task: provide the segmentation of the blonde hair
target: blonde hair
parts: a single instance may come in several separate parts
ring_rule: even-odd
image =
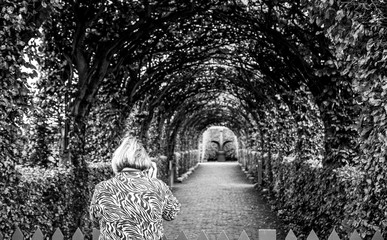
[[[121,172],[125,168],[133,168],[141,170],[147,169],[151,167],[151,160],[148,154],[145,149],[140,142],[136,139],[132,137],[125,137],[119,146],[115,151],[113,155],[112,162],[111,161],[113,172],[116,173]]]

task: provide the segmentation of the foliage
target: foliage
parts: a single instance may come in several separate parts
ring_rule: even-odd
[[[35,134],[33,139],[35,139],[36,143],[36,145],[32,147],[32,151],[33,151],[30,156],[29,163],[34,166],[48,167],[50,165],[49,156],[50,158],[50,153],[48,147],[48,141],[47,136],[49,135],[48,128],[47,119],[46,119],[44,114],[36,113],[35,120],[33,124],[34,127],[35,125]]]
[[[197,150],[189,150],[191,151],[187,151],[178,153],[178,155],[176,163],[176,169],[177,177],[189,171],[190,169],[191,168],[197,165],[199,161],[198,162],[199,156],[199,151]],[[175,152],[175,156],[177,155]]]
[[[149,128],[147,132],[147,138],[148,140],[147,149],[150,155],[150,156],[154,156],[165,155],[165,150],[163,147],[166,141],[165,136],[165,128],[164,113],[160,110],[156,110],[158,111],[154,113],[154,118],[153,116],[152,121],[149,125]]]
[[[0,190],[1,194],[0,199],[0,230],[13,228],[12,223],[18,214],[15,208],[16,203],[14,199],[18,194],[17,186],[19,182],[19,175],[15,170],[15,164],[20,163],[22,158],[22,145],[26,143],[22,131],[23,121],[23,115],[27,110],[29,101],[27,83],[27,79],[37,73],[29,73],[21,71],[24,66],[30,66],[29,60],[22,57],[30,50],[26,46],[30,36],[37,33],[37,27],[30,25],[28,20],[33,16],[27,9],[29,7],[26,1],[14,1],[4,0],[0,7],[0,25],[2,26],[0,30],[0,49],[1,53],[0,58],[0,130]]]
[[[31,109],[24,118],[25,123],[28,123],[27,133],[25,134],[29,141],[24,151],[28,151],[28,157],[24,163],[28,165],[46,167],[54,167],[60,165],[60,146],[61,120],[63,113],[60,108],[57,108],[60,97],[52,92],[47,90],[47,87],[42,79],[44,74],[41,72],[40,79],[36,79],[34,84],[30,84],[32,90],[31,93]]]
[[[72,185],[73,176],[70,169],[60,168],[49,170],[38,167],[26,167],[17,169],[21,176],[21,181],[18,187],[18,195],[16,199],[17,209],[19,210],[18,215],[14,216],[17,220],[13,223],[17,225],[27,233],[32,235],[37,225],[45,232],[52,233],[56,227],[60,227],[65,233],[69,235],[74,226],[71,226],[72,222],[72,217],[69,213],[72,194],[71,189],[74,189]],[[9,230],[13,229],[13,227],[4,232],[10,234]]]
[[[170,175],[169,170],[169,160],[166,156],[162,155],[160,155],[155,158],[153,158],[153,161],[155,161],[157,165],[158,173],[157,172],[157,177],[166,183],[168,183],[168,179]]]
[[[349,76],[354,79],[352,86],[357,95],[356,102],[360,109],[359,118],[354,126],[359,134],[359,154],[355,159],[361,171],[365,173],[360,184],[356,186],[355,194],[356,198],[348,209],[350,213],[349,222],[350,226],[359,229],[363,237],[372,235],[375,230],[380,230],[386,234],[387,230],[387,220],[385,214],[387,208],[386,197],[386,166],[385,161],[386,155],[385,150],[387,146],[386,135],[386,96],[385,51],[386,23],[385,25],[386,13],[382,1],[369,2],[365,1],[349,1],[345,2],[335,1],[323,1],[315,4],[311,11],[315,21],[323,27],[324,33],[332,40],[334,53],[338,60],[331,63],[338,67],[341,75]]]
[[[14,199],[16,207],[13,212],[8,215],[13,221],[2,221],[1,225],[7,227],[1,231],[8,238],[14,229],[15,225],[19,226],[26,235],[25,238],[30,238],[38,225],[44,233],[51,235],[58,226],[67,237],[71,237],[78,225],[73,220],[72,209],[72,199],[77,190],[74,186],[74,173],[72,168],[62,168],[48,169],[40,167],[26,167],[18,166],[17,171],[21,176],[16,195]],[[83,197],[90,200],[96,183],[111,177],[113,173],[109,164],[92,164],[88,166],[89,174],[89,178],[86,184],[88,188],[88,195]],[[84,218],[85,223],[83,231],[91,232],[91,227],[88,214]],[[8,222],[12,222],[12,226],[7,226]],[[87,205],[82,207],[87,209]]]
[[[356,187],[360,184],[364,173],[353,167],[345,167],[334,169],[317,167],[312,165],[307,162],[303,163],[293,157],[278,157],[273,157],[272,168],[273,173],[272,190],[268,192],[263,192],[278,215],[288,228],[293,230],[300,239],[306,239],[311,230],[315,230],[320,237],[328,237],[334,227],[338,233],[345,238],[356,229],[351,225],[353,209],[358,203]],[[261,157],[253,152],[243,151],[239,154],[246,157],[244,161],[248,164],[247,168],[251,174],[256,177],[257,171],[255,166],[257,159]],[[258,190],[262,190],[262,186],[259,186]]]
[[[174,151],[180,152],[180,161],[175,161],[180,174],[196,163],[200,134],[210,126],[226,126],[237,135],[240,148],[226,147],[228,157],[237,152],[252,173],[256,174],[258,160],[263,161],[265,186],[273,192],[281,216],[295,224],[305,226],[298,231],[305,232],[307,227],[317,227],[324,233],[337,224],[344,228],[359,228],[363,237],[378,229],[387,234],[387,182],[386,159],[387,139],[386,36],[386,11],[382,1],[307,0],[303,1],[227,1],[220,4],[216,1],[66,1],[5,1],[0,8],[2,28],[0,32],[0,109],[0,155],[1,196],[0,223],[8,216],[20,216],[16,204],[29,194],[35,199],[43,199],[48,204],[41,209],[32,205],[37,214],[44,211],[63,212],[52,207],[53,202],[45,194],[52,190],[54,199],[69,199],[63,192],[71,192],[71,203],[63,203],[70,212],[75,226],[84,215],[90,187],[86,182],[100,180],[97,168],[90,170],[85,161],[107,162],[122,135],[127,132],[140,138],[153,157],[172,156]],[[37,181],[23,179],[19,188],[19,175],[14,169],[14,165],[21,162],[26,149],[31,149],[30,164],[55,166],[59,161],[73,165],[68,169],[36,170],[36,179],[41,179],[50,188],[46,189]],[[158,162],[161,179],[168,179],[169,158],[162,157]],[[39,66],[39,81],[31,93],[27,87],[28,78],[37,77],[36,66],[30,63],[33,58]],[[55,223],[37,216],[46,225]],[[25,220],[29,226],[38,220]],[[11,222],[0,227],[9,230]],[[24,212],[31,215],[32,210],[27,207]],[[110,175],[105,168],[100,175]],[[226,134],[224,140],[235,140]],[[211,154],[204,148],[206,158]],[[27,66],[31,72],[21,71]],[[221,138],[214,133],[214,141]],[[215,144],[211,156],[215,158]],[[24,121],[31,126],[23,127]]]
[[[350,189],[355,187],[357,183],[352,179],[345,183],[339,174],[340,170],[336,171],[324,168],[314,168],[307,164],[297,164],[284,162],[280,158],[276,165],[275,184],[275,190],[272,196],[272,203],[280,216],[290,228],[294,230],[298,237],[305,238],[313,228],[319,236],[328,236],[334,228],[340,233],[348,236],[351,232],[342,222],[347,213],[345,210],[346,205],[351,199],[347,194]]]
[[[120,140],[125,133],[123,123],[120,122],[120,114],[109,105],[103,104],[97,101],[96,106],[92,110],[88,117],[85,135],[85,154],[89,161],[98,162],[110,162],[113,152],[118,145]],[[132,130],[136,129],[134,126],[130,128]]]

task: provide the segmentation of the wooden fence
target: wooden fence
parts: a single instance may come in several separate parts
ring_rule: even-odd
[[[258,236],[258,240],[276,240],[276,230],[272,229],[259,229]],[[31,240],[44,240],[46,239],[39,227],[32,236]],[[19,228],[18,227],[12,235],[11,240],[24,240],[24,236]],[[52,236],[50,240],[64,240],[64,236],[58,227]],[[78,227],[71,240],[83,240],[85,239],[84,235]],[[340,238],[334,229],[328,238],[328,240],[340,240]],[[291,229],[284,240],[297,240],[297,238]],[[307,240],[320,240],[313,229],[307,238]],[[350,235],[349,240],[362,240],[359,234],[355,231]],[[238,239],[239,240],[251,240],[243,229]],[[98,229],[93,229],[92,236],[92,240],[98,240],[99,235],[100,233]],[[229,240],[229,239],[223,230],[218,236],[217,240]],[[176,239],[177,240],[195,240],[193,239],[188,239],[183,231],[182,231]],[[381,233],[377,231],[373,236],[372,240],[383,240]],[[196,240],[208,240],[206,233],[202,231]],[[3,236],[0,232],[0,240],[4,240]],[[165,236],[163,240],[169,240]]]

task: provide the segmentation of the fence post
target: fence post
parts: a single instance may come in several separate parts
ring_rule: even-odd
[[[308,240],[319,240],[318,236],[317,235],[313,229],[308,236],[307,239]]]
[[[340,240],[340,239],[336,231],[335,230],[334,228],[333,230],[330,235],[329,234],[328,240]]]
[[[32,240],[43,240],[44,238],[44,236],[42,232],[39,227],[38,227],[34,234],[33,233]]]
[[[246,232],[245,231],[244,229],[238,239],[239,240],[250,240]],[[260,238],[259,240],[261,240]]]
[[[52,240],[63,240],[64,238],[63,234],[59,228],[57,228],[52,237]]]
[[[229,240],[229,239],[224,230],[223,230],[218,237],[217,240]]]
[[[184,231],[181,231],[176,240],[188,240],[187,236],[185,235]]]
[[[92,240],[98,240],[99,239],[100,231],[98,229],[94,228],[93,227],[92,236]]]
[[[286,237],[285,236],[285,240],[297,240],[297,238],[292,230],[290,229]]]
[[[373,240],[383,240],[383,237],[380,231],[376,231],[372,239]]]
[[[355,230],[350,236],[350,240],[362,240],[362,239],[357,231]]]
[[[198,236],[197,240],[209,240],[207,236],[204,231],[201,231],[200,235]]]
[[[24,237],[19,227],[18,226],[12,236],[12,240],[23,240],[24,238]]]
[[[276,230],[274,229],[259,229],[259,231],[258,236],[259,240],[276,240]]]
[[[84,236],[80,229],[78,227],[72,238],[72,240],[84,240]]]

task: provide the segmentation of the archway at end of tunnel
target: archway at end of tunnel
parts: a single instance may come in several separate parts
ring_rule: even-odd
[[[200,152],[201,162],[214,162],[237,161],[238,157],[238,139],[234,132],[228,128],[223,126],[212,126],[207,129],[202,135],[202,141],[200,145]]]

